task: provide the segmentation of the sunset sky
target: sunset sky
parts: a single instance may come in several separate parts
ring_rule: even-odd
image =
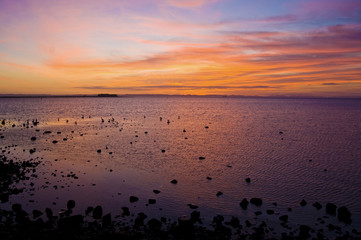
[[[9,0],[0,0],[0,94],[92,94],[105,93],[128,94],[209,94],[277,96],[361,97],[361,0],[170,0]]]

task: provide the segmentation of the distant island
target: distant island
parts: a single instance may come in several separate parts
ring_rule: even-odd
[[[118,97],[118,95],[116,94],[98,94],[98,97]]]

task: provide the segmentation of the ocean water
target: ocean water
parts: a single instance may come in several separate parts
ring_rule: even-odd
[[[361,229],[361,100],[321,99],[261,99],[194,97],[119,97],[112,98],[0,98],[0,120],[6,119],[6,124],[0,126],[0,146],[8,158],[21,160],[38,159],[42,164],[38,167],[37,176],[18,184],[25,187],[24,193],[11,196],[9,203],[0,204],[0,208],[9,208],[10,204],[20,202],[25,209],[44,209],[48,207],[59,211],[66,206],[67,199],[76,200],[76,211],[83,213],[88,206],[101,205],[105,212],[112,212],[113,216],[121,214],[123,205],[129,207],[132,213],[144,212],[150,216],[173,218],[193,212],[186,204],[195,204],[206,222],[216,215],[235,216],[244,219],[255,219],[254,211],[274,209],[277,215],[271,217],[265,213],[257,218],[276,222],[279,215],[286,214],[289,207],[293,209],[290,221],[296,224],[308,223],[325,214],[324,207],[328,202],[347,207],[352,213],[352,227]],[[260,208],[250,205],[248,210],[242,210],[239,205],[242,198],[262,197],[264,205]],[[316,200],[324,206],[318,212],[312,205]],[[133,195],[139,197],[139,202],[130,203],[128,198]],[[299,206],[302,198],[309,203],[304,207]],[[148,199],[156,199],[156,204],[148,204]],[[40,122],[36,127],[32,123],[33,118]],[[174,179],[178,180],[177,185],[169,182]],[[160,190],[160,194],[153,194],[154,189]],[[36,152],[30,155],[29,150],[34,148]],[[31,141],[30,137],[37,137],[36,141]],[[244,180],[249,177],[250,184]],[[219,191],[224,194],[216,196]]]

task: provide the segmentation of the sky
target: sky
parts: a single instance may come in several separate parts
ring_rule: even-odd
[[[117,94],[171,94],[273,96],[361,97],[361,0],[170,0],[75,0],[0,0],[0,94],[51,94],[58,95],[112,93]]]

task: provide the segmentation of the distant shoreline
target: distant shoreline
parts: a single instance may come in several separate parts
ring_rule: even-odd
[[[197,98],[234,98],[257,99],[330,99],[349,100],[347,99],[354,100],[361,100],[361,97],[331,97],[309,96],[255,96],[233,95],[179,95],[157,94],[126,94],[122,95],[114,94],[104,94],[82,95],[40,95],[34,94],[36,95],[26,94],[0,94],[0,99],[3,98],[111,98],[134,97],[179,97],[190,98],[188,97]]]

